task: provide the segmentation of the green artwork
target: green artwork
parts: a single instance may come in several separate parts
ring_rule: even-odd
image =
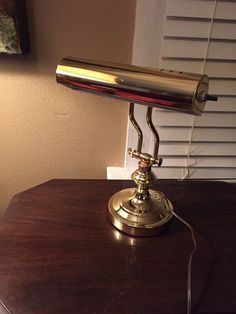
[[[28,52],[29,49],[27,31],[26,16],[25,5],[24,0],[0,0],[0,53],[15,54],[22,54]]]
[[[17,53],[21,53],[21,51],[18,38],[17,39],[17,34],[13,18],[9,16],[4,16],[4,15],[0,13],[0,52],[12,54]]]

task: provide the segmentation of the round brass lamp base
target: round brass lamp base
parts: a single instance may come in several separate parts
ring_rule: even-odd
[[[149,236],[158,234],[163,231],[167,228],[172,217],[173,207],[171,203],[165,196],[162,192],[159,191],[149,190],[149,195],[148,199],[144,200],[139,200],[137,197],[136,188],[130,188],[120,191],[113,195],[109,201],[109,216],[112,223],[119,230],[132,235],[137,236]]]

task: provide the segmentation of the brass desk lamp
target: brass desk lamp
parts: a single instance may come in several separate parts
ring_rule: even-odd
[[[208,77],[204,75],[162,70],[156,70],[148,68],[108,63],[106,62],[82,60],[71,58],[63,58],[57,67],[56,74],[57,82],[73,89],[126,100],[130,102],[129,118],[137,132],[138,136],[138,140],[137,149],[129,148],[128,152],[130,156],[139,160],[138,165],[138,169],[132,174],[132,178],[138,187],[131,188],[120,191],[113,195],[109,201],[109,216],[112,223],[116,228],[126,233],[137,236],[145,236],[157,234],[164,230],[168,225],[172,217],[173,207],[171,203],[162,192],[149,189],[149,186],[156,181],[156,175],[151,171],[152,165],[161,166],[162,159],[158,157],[159,141],[158,133],[152,121],[152,111],[153,107],[164,108],[196,115],[201,115],[207,100],[216,100],[216,97],[208,96]],[[142,151],[142,147],[143,137],[142,132],[134,116],[134,103],[138,103],[147,105],[146,121],[154,138],[154,146],[152,155]]]

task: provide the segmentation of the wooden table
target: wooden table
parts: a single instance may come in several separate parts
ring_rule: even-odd
[[[191,234],[185,226],[175,219],[169,230],[158,237],[144,238],[132,238],[118,232],[109,222],[107,216],[107,203],[110,196],[117,191],[134,185],[129,181],[81,180],[53,180],[16,195],[12,200],[0,225],[0,298],[12,314],[87,313],[186,313],[186,294],[187,264],[192,245]],[[236,213],[235,186],[221,182],[183,181],[161,180],[155,185],[170,198],[177,213],[193,225],[197,237],[198,249],[193,262],[193,313],[236,313]]]

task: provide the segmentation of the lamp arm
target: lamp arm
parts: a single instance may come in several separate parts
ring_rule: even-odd
[[[143,141],[143,134],[141,129],[134,116],[134,103],[132,102],[130,102],[129,111],[129,118],[136,131],[138,135],[138,139],[137,150],[138,153],[141,153]]]
[[[152,120],[152,113],[153,107],[149,106],[148,106],[147,110],[146,119],[148,126],[152,132],[153,134],[154,140],[154,144],[153,155],[154,159],[156,159],[158,158],[159,144],[160,142],[159,135],[156,128],[155,127]]]

